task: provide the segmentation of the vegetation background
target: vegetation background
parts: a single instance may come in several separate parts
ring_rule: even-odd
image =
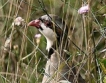
[[[46,44],[45,38],[42,36],[40,40],[40,43],[38,45],[36,42],[35,34],[39,33],[37,29],[33,27],[28,27],[27,24],[28,22],[41,16],[45,14],[46,14],[45,10],[46,8],[47,13],[49,13],[55,14],[59,16],[64,19],[70,29],[69,35],[70,39],[75,43],[70,45],[70,51],[68,52],[70,55],[70,59],[71,63],[75,63],[74,64],[78,70],[78,72],[82,77],[82,78],[86,80],[86,83],[106,83],[106,75],[105,77],[106,71],[106,51],[106,40],[105,42],[106,34],[106,0],[0,0],[0,83],[40,83],[42,79],[43,76],[46,59],[45,55],[47,55],[45,48]],[[86,5],[87,4],[91,5],[90,6],[90,10],[88,14],[84,14],[82,15],[78,14],[78,10],[82,5]],[[25,25],[17,26],[12,26],[12,22],[13,23],[15,18],[19,16],[21,17],[25,20]]]

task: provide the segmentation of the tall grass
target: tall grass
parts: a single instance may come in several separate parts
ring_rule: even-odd
[[[35,19],[42,15],[46,13],[42,8],[42,5],[38,2],[42,0],[1,0],[0,3],[0,53],[0,83],[40,83],[42,80],[43,75],[44,71],[45,63],[47,59],[47,53],[45,49],[46,43],[45,39],[42,35],[40,42],[40,44],[37,44],[34,35],[40,32],[32,27],[28,27],[27,24],[30,20]],[[106,70],[105,47],[105,39],[106,33],[105,35],[106,19],[106,4],[105,0],[101,1],[79,0],[43,0],[44,1],[45,6],[44,4],[46,11],[47,9],[47,13],[52,13],[57,15],[64,19],[69,29],[69,37],[71,45],[70,44],[70,49],[67,53],[71,54],[70,55],[69,62],[70,65],[74,64],[74,66],[70,69],[76,68],[77,72],[76,71],[76,76],[80,74],[82,78],[87,82],[85,83],[106,83],[106,76],[105,78]],[[90,12],[87,14],[82,15],[78,14],[78,10],[82,5],[86,4],[89,3],[90,5]],[[17,16],[21,16],[25,21],[25,24],[20,26],[12,26],[12,23]]]

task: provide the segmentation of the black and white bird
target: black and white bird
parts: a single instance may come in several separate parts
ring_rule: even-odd
[[[49,52],[49,57],[48,55],[49,59],[51,55],[54,51],[55,49],[59,47],[61,49],[65,49],[67,45],[67,36],[68,30],[66,26],[65,27],[65,22],[60,18],[57,16],[53,14],[48,14],[50,15],[44,15],[39,18],[35,20],[33,20],[30,22],[29,22],[28,26],[33,26],[37,28],[44,36],[46,38],[47,42],[46,50]]]
[[[58,51],[59,54],[61,58],[62,55],[61,62],[60,60],[61,64],[66,63],[67,58],[69,58],[69,55],[64,52],[64,50],[68,50],[69,43],[68,40],[68,29],[65,23],[62,19],[55,15],[51,14],[48,15],[44,15],[39,18],[35,20],[33,20],[30,22],[29,22],[28,26],[33,26],[37,28],[44,36],[46,38],[47,42],[47,43],[46,49],[49,53],[48,59],[49,58],[47,62],[45,71],[49,76],[44,75],[42,83],[48,83],[44,80],[50,79],[48,80],[52,79],[48,77],[50,76],[54,76],[54,74],[56,70],[56,68],[58,69],[60,62],[59,64],[59,59],[57,59],[55,52],[55,50]],[[73,83],[75,82],[73,82],[74,78],[74,74],[72,77],[73,72],[72,74],[69,73],[65,73],[68,72],[70,69],[68,63],[65,65],[64,64],[62,71],[60,73],[62,74],[60,75],[61,77],[63,79],[64,77],[69,80]],[[84,81],[82,82],[81,77],[81,79],[78,79],[81,80],[81,82],[79,81],[79,83],[83,83],[85,83]],[[73,69],[72,71],[73,71],[75,75],[76,71],[76,70]],[[51,60],[50,59],[50,58],[55,59],[55,61]],[[49,82],[52,83],[57,83],[55,82]],[[61,75],[65,75],[63,76],[62,77]],[[70,74],[70,76],[68,75]],[[60,79],[60,77],[58,78]]]

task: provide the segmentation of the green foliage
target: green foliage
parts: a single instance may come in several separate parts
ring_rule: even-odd
[[[102,69],[104,74],[106,74],[106,59],[100,59],[99,61],[101,66],[101,70]]]
[[[103,83],[106,83],[106,76],[104,76]]]
[[[37,1],[39,0],[1,0],[0,3],[0,83],[40,83],[42,79],[44,72],[45,63],[47,59],[46,60],[45,54],[47,57],[46,45],[46,41],[44,37],[43,36],[41,37],[39,45],[36,42],[35,34],[39,33],[37,29],[32,27],[28,27],[27,24],[29,21],[37,18],[42,15],[46,14],[46,12],[42,9],[45,8],[40,6],[43,6]],[[106,2],[105,0],[101,0],[102,2],[99,0],[95,1],[91,0],[84,0],[84,3],[80,0],[40,0],[38,1],[43,1],[46,11],[47,9],[47,13],[52,13],[57,15],[64,19],[69,29],[69,39],[71,43],[69,50],[69,51],[65,50],[67,54],[71,55],[70,56],[69,61],[69,65],[74,65],[78,71],[77,70],[77,74],[80,74],[85,81],[91,83],[97,83],[97,81],[101,83],[101,79],[104,83],[106,83],[106,75],[105,77],[106,71],[106,66],[105,51],[101,53],[101,50],[104,50],[106,46],[105,37],[102,37],[101,33],[105,33],[105,29],[104,32],[100,32],[105,26],[106,28]],[[90,5],[90,10],[88,14],[86,14],[82,15],[78,14],[78,10],[82,5],[86,4],[89,3]],[[21,16],[25,21],[25,25],[16,26],[12,26],[12,24],[14,20],[17,16]],[[10,39],[9,46],[5,47],[6,42],[9,37]],[[98,72],[99,70],[100,68],[100,72]]]

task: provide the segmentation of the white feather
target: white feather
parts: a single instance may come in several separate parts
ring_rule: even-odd
[[[56,42],[56,34],[57,33],[53,32],[53,30],[48,27],[46,27],[44,23],[42,23],[40,24],[43,29],[44,30],[39,30],[45,37],[47,41],[46,51],[47,49],[49,51],[52,46],[54,42],[55,40]]]

